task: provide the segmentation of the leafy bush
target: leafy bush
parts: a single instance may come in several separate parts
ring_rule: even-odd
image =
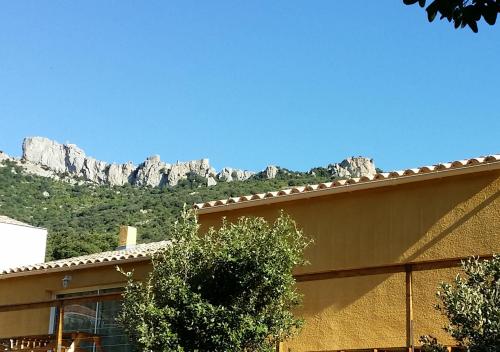
[[[465,277],[459,275],[455,278],[453,286],[447,283],[441,284],[441,289],[437,294],[441,301],[437,308],[448,318],[449,322],[445,329],[461,346],[465,346],[471,352],[493,352],[500,351],[500,256],[496,255],[490,260],[481,260],[472,258],[462,263]]]
[[[422,345],[422,352],[447,352],[447,348],[443,345],[439,344],[436,338],[430,335],[428,336],[422,336],[419,341]]]
[[[308,242],[289,217],[282,214],[271,227],[261,218],[240,218],[236,224],[224,223],[219,230],[212,229],[199,237],[195,214],[189,211],[183,213],[181,221],[174,226],[172,233],[172,245],[153,257],[153,268],[146,282],[133,281],[132,273],[127,273],[129,280],[125,290],[120,321],[134,344],[142,351],[273,351],[277,342],[282,341],[297,331],[302,322],[292,315],[291,310],[300,302],[300,296],[295,292],[292,270],[295,266],[303,264],[302,253]]]

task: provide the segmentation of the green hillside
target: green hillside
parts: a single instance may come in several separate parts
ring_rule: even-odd
[[[23,174],[21,168],[11,161],[4,161],[0,168],[0,214],[37,226],[47,228],[49,233],[47,252],[47,260],[57,259],[114,249],[117,245],[118,226],[124,224],[138,227],[139,242],[148,242],[167,239],[169,226],[176,218],[183,206],[205,201],[258,193],[285,188],[289,186],[311,184],[328,181],[332,178],[324,168],[314,168],[315,174],[296,172],[280,169],[276,178],[272,180],[264,179],[261,173],[246,181],[230,182],[221,182],[215,186],[207,187],[203,178],[192,175],[175,187],[153,188],[141,188],[128,185],[119,187],[88,185],[75,185],[38,176]]]

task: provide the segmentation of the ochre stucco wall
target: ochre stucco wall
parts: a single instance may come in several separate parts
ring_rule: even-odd
[[[220,226],[222,216],[233,222],[240,216],[261,216],[271,221],[283,210],[292,216],[307,235],[313,238],[315,243],[305,253],[312,265],[296,269],[296,273],[309,273],[321,271],[372,266],[489,254],[500,252],[500,171],[493,171],[456,176],[380,188],[257,206],[200,215],[202,231],[211,226]],[[296,312],[305,319],[305,325],[299,336],[284,344],[283,351],[322,351],[345,349],[406,346],[405,272],[304,282],[297,283],[304,296],[303,307]],[[433,309],[438,284],[442,281],[451,281],[459,268],[413,272],[414,342],[422,334],[434,334],[447,343],[452,341],[441,330],[445,320]]]
[[[53,299],[55,294],[76,291],[85,291],[101,287],[123,285],[125,281],[123,275],[117,271],[115,265],[109,265],[102,267],[97,267],[81,270],[75,270],[52,273],[52,274],[33,275],[0,279],[0,305],[28,303]],[[0,337],[46,334],[49,332],[50,308],[43,308],[0,313]],[[150,269],[149,263],[142,262],[120,266],[126,271],[134,270],[134,276],[141,280]],[[72,279],[67,290],[62,288],[62,278],[66,275],[71,275]]]
[[[414,321],[414,335],[417,337],[430,334],[439,338],[440,341],[452,343],[452,339],[441,328],[446,325],[447,321],[446,317],[433,308],[438,302],[436,295],[440,283],[445,282],[452,283],[455,277],[460,272],[460,268],[449,268],[447,269],[437,269],[426,271],[413,272],[413,299]]]
[[[405,290],[401,288],[401,282],[405,283],[405,273],[392,274],[386,274],[363,277],[354,277],[304,282],[298,283],[298,289],[304,294],[303,305],[295,314],[306,319],[300,338],[285,344],[284,351],[315,351],[325,351],[334,349],[353,348],[363,348],[367,346],[378,345],[383,341],[385,346],[405,346]]]

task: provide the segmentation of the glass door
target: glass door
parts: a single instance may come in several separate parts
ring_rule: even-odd
[[[121,308],[121,301],[113,300],[115,301],[107,301],[101,302],[98,311],[98,318],[96,322],[96,330],[95,334],[101,337],[101,343],[102,347],[105,352],[130,352],[132,349],[128,341],[128,339],[124,331],[116,321],[116,317],[117,317]],[[116,292],[116,290],[109,289],[105,290],[100,290],[99,293],[107,293]]]
[[[121,308],[121,301],[117,300],[111,301],[78,303],[65,305],[64,312],[63,333],[74,332],[82,332],[99,337],[101,347],[103,352],[129,352],[133,350],[128,342],[126,334],[116,321],[118,315]],[[104,289],[67,294],[56,295],[57,298],[83,297],[85,296],[116,292],[121,292],[122,288],[115,288],[111,289]],[[96,352],[96,347],[92,338],[88,338],[88,340],[82,341],[79,347],[83,350],[91,352]],[[54,327],[58,325],[56,320],[52,331],[55,331]]]

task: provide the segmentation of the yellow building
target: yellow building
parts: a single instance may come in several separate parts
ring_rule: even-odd
[[[280,346],[282,351],[323,351],[407,347],[417,344],[418,336],[431,333],[447,343],[453,343],[441,330],[445,320],[433,308],[437,286],[442,281],[449,281],[456,275],[461,259],[471,256],[489,257],[500,252],[500,156],[496,155],[376,175],[371,178],[353,179],[204,203],[196,205],[202,229],[220,225],[223,216],[231,221],[241,216],[261,216],[272,221],[282,209],[293,217],[306,234],[314,239],[314,244],[305,252],[310,265],[296,269],[297,287],[304,295],[303,306],[296,312],[306,320],[300,335]],[[123,285],[123,278],[115,269],[115,264],[135,269],[140,277],[149,271],[148,255],[162,244],[137,245],[134,248],[0,272],[0,337],[55,333],[61,309],[51,308],[63,304],[67,307],[82,306],[81,292],[91,292],[85,304],[99,300],[120,298],[112,289]],[[69,315],[86,315],[72,307]],[[90,314],[101,314],[91,305]]]

